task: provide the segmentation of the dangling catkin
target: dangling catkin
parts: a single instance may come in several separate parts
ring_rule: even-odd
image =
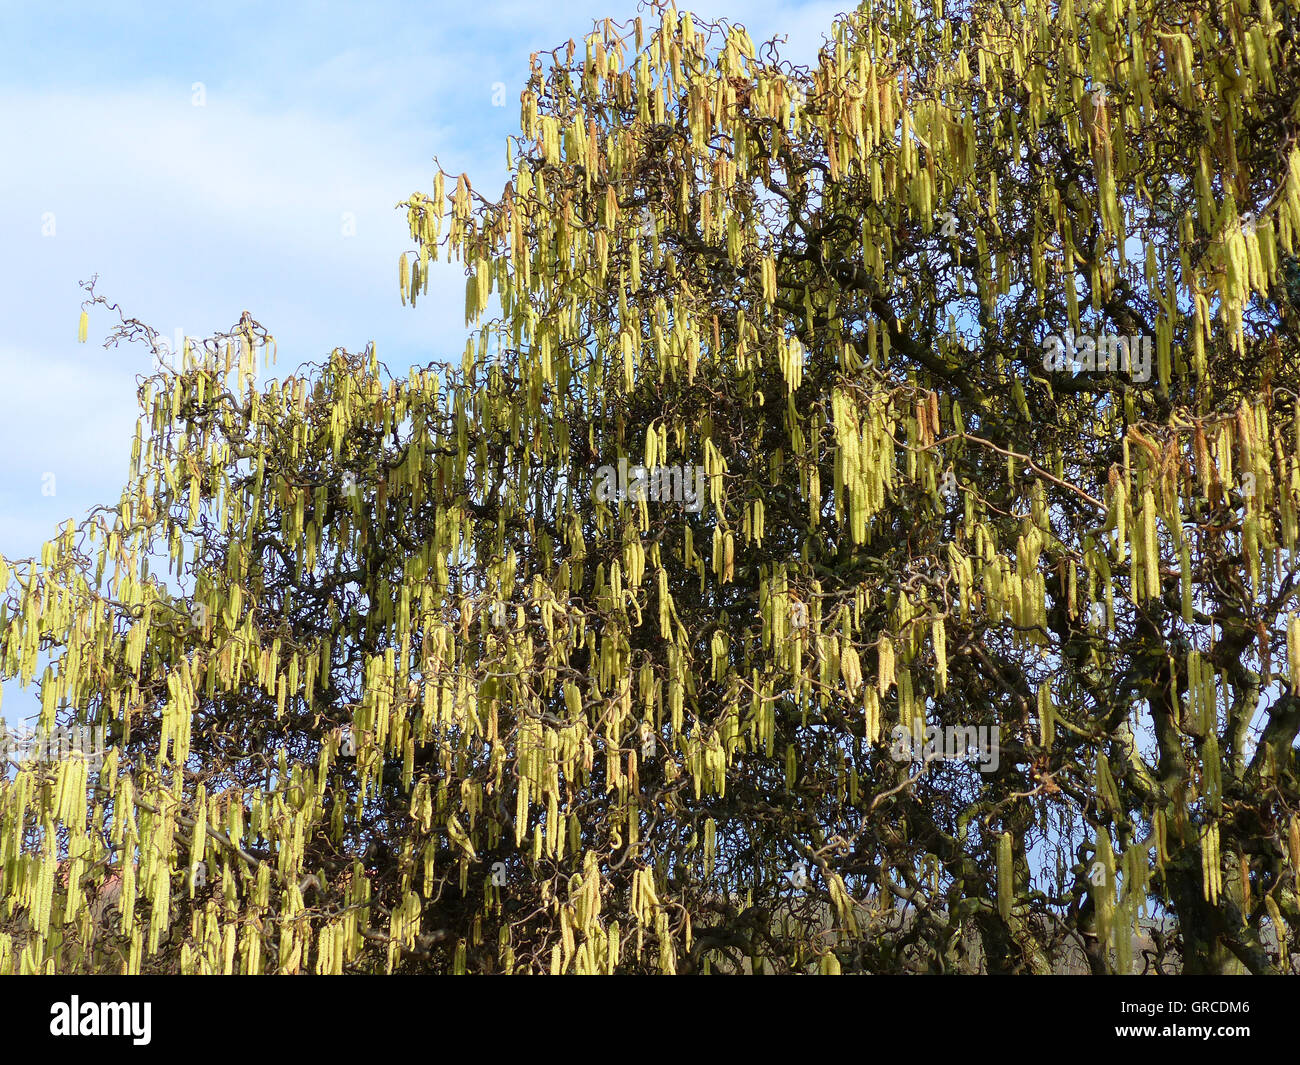
[[[1012,838],[1010,832],[1004,832],[999,836],[997,858],[997,888],[999,913],[1004,921],[1009,920],[1011,914],[1013,889],[1012,880]]]

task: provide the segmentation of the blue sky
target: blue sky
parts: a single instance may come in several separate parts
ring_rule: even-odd
[[[11,559],[31,557],[63,521],[117,500],[125,476],[136,413],[135,376],[150,369],[145,348],[102,348],[111,320],[101,309],[91,316],[88,344],[75,343],[82,280],[99,274],[98,291],[165,334],[203,335],[231,326],[246,308],[279,339],[278,374],[322,357],[338,344],[356,351],[372,340],[392,370],[458,356],[463,347],[463,276],[455,265],[436,271],[416,310],[401,306],[396,284],[398,256],[410,243],[397,202],[432,185],[432,157],[491,194],[505,183],[505,138],[518,128],[518,100],[531,54],[581,37],[597,18],[635,16],[636,0],[560,0],[551,3],[209,5],[0,3],[0,39],[8,44],[0,75],[0,244],[9,250],[0,266],[0,553]],[[701,16],[743,22],[756,41],[785,34],[787,58],[808,63],[843,3],[723,0],[696,9]],[[20,717],[15,689],[5,685],[4,717]],[[493,106],[493,84],[505,84],[506,106]],[[354,220],[355,235],[345,235],[345,213]]]

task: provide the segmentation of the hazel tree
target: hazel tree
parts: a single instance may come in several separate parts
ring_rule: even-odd
[[[143,382],[129,476],[119,502],[61,530],[38,559],[0,564],[0,675],[38,687],[42,722],[105,728],[105,760],[17,761],[0,784],[0,971],[339,972],[1054,972],[1074,957],[1087,971],[1286,972],[1300,921],[1299,599],[1298,595],[1300,94],[1294,6],[1265,0],[867,3],[836,20],[813,68],[793,66],[742,29],[663,6],[533,58],[506,185],[495,200],[442,170],[406,203],[413,246],[398,261],[401,298],[415,305],[439,259],[465,266],[467,342],[461,360],[398,372],[345,349],[261,388],[252,378],[274,341],[250,315]],[[107,342],[165,343],[89,286],[84,312],[117,314]],[[960,758],[971,737],[992,738],[981,762]]]

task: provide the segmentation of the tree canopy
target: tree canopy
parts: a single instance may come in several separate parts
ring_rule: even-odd
[[[416,305],[439,258],[465,265],[467,342],[459,359],[391,373],[371,345],[258,386],[252,372],[274,341],[250,315],[144,381],[128,482],[119,501],[63,528],[35,560],[0,562],[0,675],[39,685],[42,723],[105,728],[104,762],[22,760],[0,782],[0,972],[1050,972],[1072,953],[1088,971],[1286,971],[1300,920],[1298,509],[1300,505],[1300,86],[1295,5],[1267,0],[870,0],[836,20],[814,67],[793,66],[742,29],[662,6],[533,58],[507,183],[496,198],[443,171],[406,203],[413,246],[399,258],[401,298]],[[166,343],[89,286],[84,313],[117,314],[107,342]]]

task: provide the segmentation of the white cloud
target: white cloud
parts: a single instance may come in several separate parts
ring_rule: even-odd
[[[81,280],[99,271],[99,291],[170,338],[177,329],[196,336],[227,328],[249,308],[279,339],[278,374],[289,373],[303,361],[318,361],[338,344],[357,350],[373,338],[391,367],[434,358],[434,337],[446,337],[445,357],[460,352],[460,333],[432,323],[460,322],[464,281],[453,267],[433,275],[429,298],[415,314],[400,305],[397,292],[397,256],[410,242],[397,201],[431,182],[430,167],[411,165],[421,154],[354,125],[299,112],[266,115],[231,103],[201,108],[127,91],[92,97],[0,91],[0,142],[21,147],[0,172],[0,196],[6,204],[0,235],[11,256],[0,272],[0,454],[6,455],[0,482],[0,553],[29,555],[53,530],[54,517],[80,516],[94,502],[115,503],[125,473],[136,409],[136,375],[151,369],[145,347],[103,349],[99,344],[117,318],[102,308],[93,309],[88,345],[74,343]],[[40,475],[55,471],[59,487],[54,499],[40,495]],[[340,228],[345,210],[355,215],[356,236],[345,237]],[[55,236],[41,236],[41,215],[54,212]]]

